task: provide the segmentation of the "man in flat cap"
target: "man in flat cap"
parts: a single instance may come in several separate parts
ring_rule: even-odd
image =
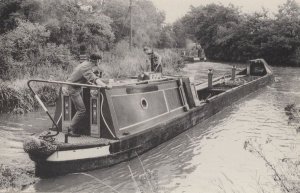
[[[146,46],[145,48],[144,46],[144,51],[148,56],[150,60],[151,66],[151,72],[160,73],[162,72],[162,59],[160,55],[156,52],[154,52],[151,48]]]
[[[101,81],[99,77],[96,76],[93,72],[93,70],[101,60],[102,58],[100,55],[96,54],[92,54],[89,56],[89,60],[87,60],[81,63],[75,68],[70,76],[67,81],[67,82],[83,84],[90,84],[90,83],[98,85],[102,87],[106,87],[106,84]],[[70,96],[71,99],[75,107],[76,111],[76,113],[72,119],[72,121],[69,128],[69,136],[78,137],[79,137],[79,134],[77,133],[80,128],[78,128],[80,124],[81,121],[85,118],[86,118],[86,110],[85,105],[81,96],[81,87],[77,86],[68,86],[67,89],[63,88]]]

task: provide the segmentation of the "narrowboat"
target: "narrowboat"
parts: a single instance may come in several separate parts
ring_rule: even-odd
[[[187,77],[165,77],[160,74],[150,74],[148,80],[119,83],[112,83],[110,88],[102,88],[94,85],[74,84],[82,87],[82,95],[87,111],[86,119],[82,123],[81,137],[73,137],[68,135],[67,128],[75,112],[74,106],[71,101],[69,96],[61,93],[56,105],[55,116],[52,117],[40,99],[38,95],[34,95],[46,112],[53,123],[51,128],[39,134],[34,135],[24,141],[24,149],[35,163],[36,175],[42,177],[56,176],[74,172],[79,172],[107,167],[129,160],[171,139],[224,109],[249,94],[273,82],[274,78],[272,71],[267,63],[262,59],[256,59],[248,62],[247,68],[237,72],[234,66],[227,76],[213,79],[213,70],[209,70],[207,83],[195,84]],[[29,80],[28,85],[31,90],[30,82],[43,82],[57,84],[73,84],[64,82],[37,80]]]

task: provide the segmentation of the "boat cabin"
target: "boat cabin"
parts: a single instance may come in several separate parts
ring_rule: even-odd
[[[145,128],[150,127],[155,123],[172,118],[184,113],[189,107],[187,100],[186,91],[188,88],[190,93],[190,87],[187,87],[190,83],[188,78],[175,79],[168,78],[164,79],[136,82],[135,84],[121,85],[115,84],[112,89],[96,88],[82,88],[82,97],[86,107],[87,113],[87,117],[81,124],[81,128],[78,132],[83,135],[93,136],[92,137],[112,139],[120,138],[143,131]],[[67,129],[71,122],[72,118],[76,112],[75,107],[72,103],[70,96],[61,94],[61,97],[56,106],[55,118],[61,131],[67,134]],[[159,76],[150,76],[153,77],[161,77]]]

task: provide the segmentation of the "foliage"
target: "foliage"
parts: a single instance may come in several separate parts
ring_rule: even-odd
[[[158,51],[159,53],[162,57],[163,73],[165,74],[172,75],[177,74],[183,69],[185,65],[183,59],[180,55],[180,54],[170,49],[164,49]]]
[[[186,28],[184,22],[183,24],[183,19],[181,19],[176,21],[175,21],[173,25],[173,29],[171,30],[173,30],[176,47],[183,48],[185,47],[186,39],[191,38],[189,37],[193,35],[189,35],[186,31]]]
[[[38,60],[36,60],[40,55],[39,51],[41,47],[45,45],[45,39],[50,36],[44,27],[38,24],[34,24],[29,22],[19,21],[19,26],[14,30],[7,33],[0,37],[0,56],[1,60],[0,67],[0,74],[2,77],[2,79],[6,79],[10,78],[10,70],[16,68],[23,69],[27,66],[38,65]]]
[[[132,12],[133,40],[133,44],[138,47],[145,45],[156,46],[160,35],[165,16],[163,12],[158,11],[152,2],[148,0],[141,0],[139,1],[135,1],[132,8]],[[114,32],[116,36],[116,42],[129,39],[130,30],[129,7],[129,1],[117,0],[112,0],[104,2],[106,3],[103,6],[103,13],[113,19],[112,27]]]
[[[40,68],[47,66],[59,67],[63,69],[67,69],[74,62],[69,50],[66,46],[62,45],[58,46],[55,44],[46,43],[47,39],[50,35],[48,31],[41,25],[23,21],[19,20],[19,26],[14,30],[6,33],[0,37],[0,71],[1,79],[7,80],[11,79],[22,78],[28,76],[32,76],[36,75]]]
[[[258,143],[256,139],[250,139],[245,141],[244,144],[244,149],[255,155],[259,158],[264,161],[265,165],[271,170],[273,179],[278,185],[280,188],[282,192],[298,193],[300,191],[300,187],[299,178],[300,177],[299,160],[290,157],[286,157],[286,155],[282,155],[285,157],[282,157],[276,162],[275,163],[268,159],[268,157],[264,148],[266,148],[271,144],[274,148],[275,146],[276,145],[272,144],[272,139],[268,138],[265,143],[265,144]],[[261,188],[261,192],[266,192],[262,186]]]
[[[121,78],[127,76],[135,76],[147,68],[147,57],[140,48],[145,45],[154,46],[161,48],[174,46],[173,30],[171,26],[162,27],[165,17],[163,12],[158,11],[151,1],[147,0],[136,1],[132,7],[134,46],[132,53],[128,51],[128,44],[130,24],[128,12],[129,8],[129,1],[113,0],[109,1],[97,0],[70,0],[66,1],[56,0],[8,0],[0,2],[0,23],[1,27],[0,32],[0,78],[1,82],[0,93],[0,108],[21,113],[34,109],[36,105],[26,85],[27,79],[35,78],[61,80],[66,80],[75,65],[79,63],[79,55],[94,52],[104,53],[104,67],[105,76]],[[54,103],[58,91],[49,85],[41,85],[35,89],[44,102]],[[165,53],[166,61],[170,61],[171,65],[165,64],[165,66],[178,68],[178,64],[169,57],[180,58],[175,53]]]
[[[17,192],[34,183],[38,180],[34,175],[33,168],[31,169],[15,168],[11,166],[1,164],[0,167],[0,191],[3,192]]]
[[[33,97],[31,97],[30,90],[19,87],[16,87],[19,89],[15,89],[15,86],[13,86],[4,82],[0,82],[0,109],[1,109],[0,113],[13,112],[11,111],[18,113],[22,113],[30,111],[34,109],[34,105],[35,103]]]
[[[99,0],[95,1],[82,0],[78,1],[74,0],[65,1],[55,0],[44,1],[34,0],[9,0],[0,2],[0,12],[1,14],[0,23],[3,27],[0,32],[0,74],[0,79],[6,80],[27,77],[36,75],[43,66],[66,69],[74,64],[79,57],[79,53],[87,53],[113,50],[116,43],[124,40],[128,41],[129,29],[130,26],[128,14],[129,2],[120,0],[104,1]],[[140,47],[146,45],[159,45],[160,48],[173,46],[173,41],[171,35],[172,31],[170,27],[163,29],[164,14],[156,9],[152,2],[148,0],[136,1],[132,9],[133,15],[133,31],[134,37],[133,42],[135,46]]]
[[[0,113],[9,113],[11,112],[17,114],[21,114],[32,111],[40,107],[36,100],[27,86],[28,78],[19,79],[12,81],[8,81],[0,82]],[[44,103],[49,106],[53,106],[57,100],[59,88],[55,85],[47,84],[32,84],[32,88],[33,88]],[[59,73],[56,73],[59,77]],[[54,70],[52,69],[46,69],[49,70]]]
[[[87,52],[91,52],[92,50],[97,49],[104,50],[109,48],[114,39],[114,35],[111,28],[110,24],[112,22],[110,18],[97,11],[87,11],[83,9],[79,6],[75,0],[67,1],[52,0],[48,1],[45,1],[43,10],[45,14],[44,13],[45,22],[42,22],[51,33],[50,36],[49,41],[58,45],[62,44],[64,45],[68,45],[72,53],[78,55],[80,46],[84,46],[87,48]]]
[[[128,48],[128,42],[124,41],[120,41],[116,46],[114,50],[110,53],[106,53],[103,61],[104,63],[102,69],[104,71],[107,78],[121,78],[140,75],[139,74],[150,69],[150,62],[148,56],[144,53],[142,49],[134,48],[130,52],[127,48]],[[171,74],[178,73],[184,66],[184,62],[181,57],[178,53],[169,49],[164,49],[160,50],[155,50],[162,56],[163,74]]]
[[[163,27],[161,32],[160,35],[158,42],[157,47],[161,49],[166,48],[171,48],[176,47],[175,34],[173,30],[171,25],[167,25]]]
[[[299,54],[300,38],[300,8],[296,1],[292,0],[287,0],[286,3],[280,6],[278,13],[273,16],[265,10],[251,14],[243,14],[237,8],[232,5],[226,7],[220,4],[210,4],[206,6],[192,7],[189,13],[174,24],[174,31],[177,44],[183,46],[184,44],[182,37],[190,38],[201,43],[205,50],[207,57],[214,60],[233,61],[245,61],[253,58],[262,57],[272,64],[277,65],[295,65],[299,66],[300,62]]]
[[[142,49],[137,48],[133,48],[131,52],[128,49],[128,42],[124,41],[122,41],[117,44],[115,48],[111,53],[107,53],[105,58],[104,56],[104,58],[102,70],[105,72],[105,76],[109,78],[122,78],[130,76],[134,76],[137,75],[145,69],[147,68],[147,57],[144,53]]]

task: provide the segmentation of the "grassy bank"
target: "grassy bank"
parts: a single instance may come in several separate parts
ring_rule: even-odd
[[[131,52],[127,51],[129,46],[127,42],[122,42],[117,44],[117,45],[112,52],[105,54],[104,53],[102,69],[104,73],[104,78],[121,78],[138,75],[142,72],[150,70],[150,62],[148,56],[144,53],[142,49],[138,48],[134,48]],[[154,50],[160,54],[162,58],[163,71],[164,75],[175,74],[181,71],[184,66],[184,62],[180,54],[170,49],[163,49],[159,50]]]
[[[27,79],[21,79],[23,80],[9,81],[0,83],[0,113],[9,113],[11,112],[17,114],[23,114],[38,108],[38,104],[34,97],[27,86]],[[52,106],[55,102],[57,94],[57,90],[54,86],[48,85],[42,84],[44,85],[39,85],[33,86],[45,104]]]
[[[36,67],[27,68],[26,70],[20,70],[13,68],[9,71],[10,76],[9,80],[4,81],[0,81],[0,113],[11,113],[22,114],[37,109],[38,105],[27,85],[27,81],[30,79],[37,79],[56,80],[65,81],[75,65],[79,63],[78,61],[72,61],[69,66],[65,67],[47,65]],[[131,76],[135,76],[148,69],[149,63],[147,56],[143,53],[142,49],[135,48],[130,53],[126,44],[119,44],[112,52],[103,54],[103,61],[100,67],[103,72],[104,79],[112,78],[116,79],[123,78]],[[157,50],[161,54],[164,70],[164,74],[174,74],[180,72],[184,65],[182,59],[176,52],[167,49],[165,50]],[[49,84],[32,84],[33,88],[40,97],[42,101],[49,106],[54,105],[57,98],[59,88],[57,85]]]
[[[64,70],[60,67],[46,66],[37,67],[31,68],[26,71],[27,73],[13,69],[9,72],[11,76],[10,80],[2,81],[0,83],[0,113],[11,113],[22,114],[27,112],[32,111],[38,108],[38,104],[34,97],[30,91],[27,85],[27,81],[31,79],[61,80],[65,80],[68,74],[72,69],[72,67],[68,68]],[[54,104],[58,93],[58,89],[56,85],[44,84],[32,84],[33,88],[40,97],[42,101],[46,104],[50,106]],[[14,79],[15,76],[18,79]]]

